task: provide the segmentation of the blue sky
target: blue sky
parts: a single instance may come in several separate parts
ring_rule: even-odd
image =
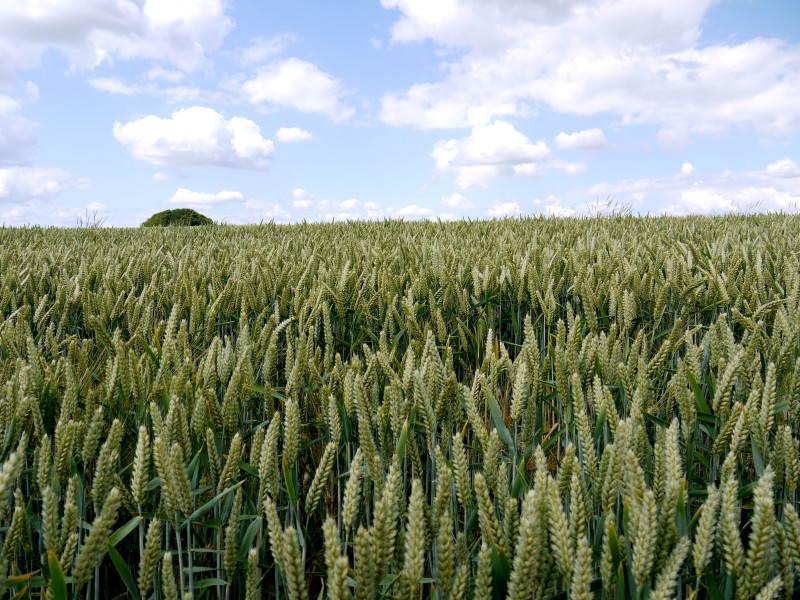
[[[0,223],[74,226],[79,216],[93,216],[115,226],[135,226],[157,211],[188,206],[225,223],[401,218],[488,218],[528,214],[583,215],[625,206],[641,214],[712,214],[749,210],[798,212],[800,201],[800,2],[789,0],[357,0],[348,3],[301,0],[18,0],[0,2]]]

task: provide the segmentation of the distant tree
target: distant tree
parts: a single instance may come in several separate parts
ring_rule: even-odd
[[[191,209],[183,208],[179,209],[167,210],[152,215],[149,219],[142,223],[142,227],[177,226],[192,226],[213,225],[214,223],[211,219]]]

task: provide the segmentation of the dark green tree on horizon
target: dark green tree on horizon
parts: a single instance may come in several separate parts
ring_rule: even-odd
[[[214,225],[213,220],[191,209],[185,208],[178,209],[166,210],[155,214],[140,225],[143,227],[176,226],[193,226]]]

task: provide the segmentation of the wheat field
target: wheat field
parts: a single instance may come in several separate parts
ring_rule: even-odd
[[[343,598],[790,598],[800,590],[800,522],[797,489],[800,472],[800,217],[782,214],[738,217],[531,219],[455,223],[397,222],[200,227],[132,230],[0,228],[0,589],[6,597],[62,599]]]

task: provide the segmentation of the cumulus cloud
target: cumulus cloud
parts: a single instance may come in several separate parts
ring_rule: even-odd
[[[131,97],[145,95],[165,98],[173,104],[200,103],[227,103],[231,100],[229,95],[219,90],[205,89],[196,86],[184,85],[168,85],[180,81],[184,74],[179,71],[170,71],[157,68],[150,70],[136,81],[130,81],[118,76],[108,77],[93,77],[88,79],[89,85],[96,90],[111,94]]]
[[[661,212],[674,215],[693,214],[699,214],[706,215],[733,212],[740,208],[739,204],[734,198],[715,189],[707,187],[684,190],[680,192],[678,200],[663,207]]]
[[[769,175],[776,177],[785,177],[789,178],[800,177],[800,165],[790,158],[785,158],[768,165],[766,170]]]
[[[276,139],[281,142],[290,143],[300,142],[313,140],[314,136],[308,131],[295,127],[281,127],[276,132]]]
[[[693,214],[714,215],[735,212],[796,212],[800,206],[800,184],[793,178],[777,178],[764,171],[701,173],[694,170],[664,177],[648,177],[616,181],[602,182],[587,186],[572,188],[562,193],[533,201],[535,212],[561,216],[611,213],[629,210],[634,213],[682,216]],[[592,198],[605,200],[587,201]]]
[[[382,99],[380,117],[385,123],[426,128],[482,125],[498,117],[530,116],[534,106],[545,105],[560,113],[587,116],[602,114],[614,115],[624,125],[647,123],[660,127],[659,142],[677,146],[698,135],[716,135],[736,127],[768,135],[785,135],[800,130],[800,64],[797,60],[797,46],[778,39],[758,38],[736,42],[700,44],[704,16],[717,0],[677,0],[667,3],[660,0],[576,0],[536,2],[521,0],[450,0],[434,3],[423,0],[382,0],[383,6],[400,14],[391,31],[394,44],[429,41],[447,50],[440,80],[415,83],[404,90],[389,92]]]
[[[474,73],[474,81],[456,81],[457,77],[453,75],[447,78],[441,83],[415,83],[404,93],[387,93],[382,98],[379,113],[380,120],[387,124],[396,126],[407,125],[420,129],[451,128],[466,127],[485,124],[497,117],[515,116],[520,117],[531,117],[537,114],[530,103],[518,96],[512,94],[498,82],[493,81],[490,72]],[[457,94],[447,87],[451,85],[458,85],[460,89]]]
[[[575,215],[577,211],[575,208],[564,206],[559,199],[553,196],[549,196],[544,202],[538,201],[534,201],[534,205],[539,208],[538,212],[547,216],[558,217],[569,217]]]
[[[0,202],[0,222],[9,225],[19,225],[34,224],[47,226],[72,227],[91,224],[103,227],[112,227],[112,223],[105,217],[98,215],[104,211],[103,203],[93,202],[81,207],[67,207],[59,206],[47,200],[33,199],[20,204],[11,203],[5,204]]]
[[[92,87],[100,91],[116,95],[133,96],[140,94],[143,91],[141,86],[133,85],[126,82],[121,78],[117,77],[99,77],[89,79],[88,83]]]
[[[38,87],[31,82],[25,82],[14,96],[0,93],[0,166],[13,166],[25,163],[39,140],[35,132],[37,124],[17,114],[24,104],[35,101],[38,97]]]
[[[309,113],[322,114],[336,121],[346,120],[354,114],[354,110],[342,104],[343,87],[340,82],[311,63],[294,57],[273,62],[257,70],[256,76],[245,81],[241,87],[247,99],[253,104],[262,105],[269,109],[280,108],[287,108]]]
[[[272,204],[263,209],[259,213],[262,219],[284,223],[289,222],[292,215],[278,204]]]
[[[418,218],[430,216],[434,212],[430,209],[425,207],[421,207],[415,204],[411,204],[401,208],[394,212],[395,216],[405,218]]]
[[[217,193],[195,192],[185,188],[178,188],[168,201],[173,204],[186,204],[198,206],[209,206],[233,202],[241,202],[245,199],[242,193],[237,191],[223,190]]]
[[[486,187],[488,179],[499,177],[514,177],[538,175],[550,168],[559,169],[569,174],[582,170],[582,165],[551,159],[550,150],[544,140],[534,142],[517,130],[508,122],[497,120],[486,125],[479,125],[472,128],[471,135],[463,139],[442,140],[436,143],[431,155],[439,171],[456,173],[456,186],[462,189]]]
[[[790,181],[777,181],[759,171],[727,172],[693,176],[692,185],[681,185],[679,179],[673,179],[672,183],[665,179],[632,181],[620,186],[621,190],[639,188],[639,194],[629,193],[630,202],[640,202],[653,212],[671,215],[688,215],[693,214],[710,215],[734,212],[795,212],[800,206],[800,186]]]
[[[256,223],[262,221],[266,222],[273,221],[277,223],[289,223],[292,218],[292,214],[279,204],[267,201],[250,199],[244,202],[244,207],[247,211],[243,216],[241,213],[232,217],[226,216],[222,218],[227,222],[241,224],[246,223]]]
[[[471,210],[475,204],[462,194],[456,192],[442,198],[442,203],[448,207],[455,210],[464,211]]]
[[[519,203],[514,201],[510,202],[506,202],[493,204],[486,212],[487,216],[491,218],[501,218],[513,216],[517,216],[522,214],[522,209]]]
[[[296,188],[292,190],[293,204],[293,208],[304,210],[311,208],[314,198],[312,194],[301,188]]]
[[[5,67],[0,77],[11,77],[14,70],[35,67],[48,47],[64,52],[75,68],[89,68],[118,59],[149,59],[168,62],[188,72],[208,64],[206,53],[217,49],[234,24],[226,14],[227,2],[222,0],[86,0],[79,2],[68,0],[16,0],[0,3],[0,61]]]
[[[293,209],[304,212],[303,218],[310,214],[313,219],[326,222],[333,221],[380,220],[386,218],[402,218],[408,220],[439,218],[430,208],[416,204],[409,204],[398,209],[373,201],[364,201],[357,198],[347,198],[343,200],[332,200],[328,198],[316,199],[314,195],[305,189],[297,187],[291,191]]]
[[[116,122],[113,128],[114,137],[127,148],[134,157],[152,164],[177,167],[192,166],[217,166],[237,169],[264,170],[268,168],[275,152],[273,142],[263,137],[257,124],[248,119],[237,117],[226,120],[223,115],[210,108],[196,106],[174,112],[170,118],[162,118],[152,115],[123,124]]]
[[[291,32],[287,32],[268,38],[259,37],[251,39],[249,45],[245,47],[237,48],[234,53],[235,58],[238,63],[243,66],[250,66],[264,62],[280,54],[289,45],[297,41],[297,36]]]
[[[560,132],[555,138],[556,146],[560,149],[601,150],[607,147],[608,143],[602,130],[598,128],[593,128],[571,133]]]
[[[53,198],[61,193],[66,185],[73,182],[71,177],[64,171],[59,169],[46,167],[15,167],[0,168],[0,203],[10,203],[23,204],[32,200]]]
[[[17,111],[20,107],[21,103],[19,99],[10,96],[5,94],[0,94],[0,116],[1,116]]]
[[[509,123],[499,120],[489,124],[474,127],[470,136],[463,140],[451,140],[441,145],[442,150],[437,155],[437,166],[444,168],[451,165],[469,166],[474,165],[515,165],[539,162],[551,153],[544,141],[533,142]]]
[[[311,218],[321,221],[377,220],[392,216],[402,216],[406,218],[414,218],[430,214],[426,209],[414,205],[405,207],[401,215],[394,209],[373,201],[363,201],[356,198],[349,198],[337,201],[326,198],[316,199],[315,195],[304,189],[299,187],[293,189],[291,193],[293,209],[304,212],[303,218]],[[305,216],[311,213],[310,217]]]
[[[460,216],[453,213],[448,213],[440,213],[428,216],[426,219],[427,221],[436,222],[451,222],[461,220],[464,216]]]
[[[176,83],[184,79],[185,73],[179,70],[167,69],[158,66],[150,69],[144,74],[146,78],[151,81],[166,81],[172,83]]]
[[[390,207],[386,207],[379,203],[372,201],[364,201],[354,198],[350,198],[342,201],[332,201],[328,199],[323,199],[315,202],[314,208],[317,212],[317,218],[322,221],[374,220],[379,220],[392,216],[393,211]]]
[[[38,137],[35,132],[36,125],[29,120],[21,117],[13,116],[5,117],[0,114],[0,165],[16,165],[27,160],[37,143]]]

